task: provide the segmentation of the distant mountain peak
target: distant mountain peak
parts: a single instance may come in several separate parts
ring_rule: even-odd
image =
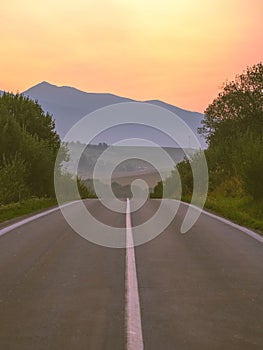
[[[204,116],[200,113],[188,111],[156,99],[145,101],[136,101],[132,99],[108,93],[93,93],[82,91],[76,88],[68,86],[58,86],[45,81],[43,81],[23,92],[24,95],[38,101],[46,112],[48,112],[54,117],[57,131],[62,138],[74,124],[78,122],[84,116],[101,108],[118,103],[131,102],[149,103],[166,109],[179,116],[191,128],[198,138],[197,128],[201,126],[201,121]],[[104,135],[97,141],[111,143],[119,139],[119,135],[130,138],[132,131],[137,138],[139,134],[144,138],[144,131],[138,127],[133,131],[132,127],[124,127],[112,131],[112,136],[108,137]],[[154,136],[154,132],[148,130],[150,137],[155,137],[154,142],[158,141],[165,146],[171,145],[165,141],[162,135]],[[189,138],[186,138],[186,146],[191,149]]]
[[[40,85],[53,85],[51,84],[50,83],[46,81],[43,81],[38,84]]]
[[[32,87],[30,88],[33,88],[39,86],[50,86],[57,87],[57,86],[46,81],[43,81],[39,83]]]
[[[25,91],[24,92],[23,94],[27,94],[27,92],[35,91],[39,91],[48,90],[51,88],[55,88],[58,86],[48,83],[50,82],[45,81],[41,81],[43,82],[38,83],[35,85],[31,87]]]

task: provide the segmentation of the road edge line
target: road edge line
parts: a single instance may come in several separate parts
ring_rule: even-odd
[[[235,223],[230,220],[219,216],[215,214],[211,213],[192,204],[174,199],[176,201],[178,201],[184,205],[193,207],[193,208],[198,210],[202,213],[226,224],[246,234],[252,238],[253,238],[261,243],[263,243],[263,236],[245,227]]]
[[[28,223],[32,221],[34,221],[42,217],[47,215],[60,209],[60,207],[65,207],[73,204],[79,201],[74,201],[72,202],[66,203],[62,205],[56,207],[31,216],[25,219],[23,219],[15,223],[0,229],[0,236],[2,236],[7,233],[15,229]]]

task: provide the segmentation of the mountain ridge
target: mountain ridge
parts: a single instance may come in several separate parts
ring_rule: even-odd
[[[87,92],[75,87],[66,85],[61,85],[61,86],[50,83],[46,81],[42,81],[42,82],[36,84],[24,91],[23,94],[25,94],[29,93],[37,88],[42,87],[40,88],[45,87],[59,89],[69,89],[81,94],[92,96],[96,95],[103,96],[110,96],[136,102],[149,103],[166,106],[172,107],[182,111],[186,111],[190,113],[196,113],[202,115],[203,115],[201,112],[189,110],[173,105],[170,103],[157,99],[143,100],[139,100],[130,98],[107,92]]]
[[[86,92],[70,86],[57,86],[46,81],[42,81],[21,93],[25,96],[37,101],[42,107],[44,111],[50,113],[54,118],[56,126],[56,130],[62,139],[74,124],[86,115],[98,109],[114,104],[128,102],[149,103],[166,109],[178,115],[191,128],[203,147],[205,147],[205,143],[198,134],[197,130],[201,125],[201,121],[204,115],[198,112],[189,111],[157,99],[143,101],[139,101],[129,98],[120,96],[110,93],[104,93]],[[137,138],[146,138],[165,147],[176,147],[175,142],[165,139],[164,134],[145,126],[131,126],[119,125],[110,135],[106,133],[102,133],[94,142],[104,142],[111,144],[118,140],[132,137]],[[185,147],[191,148],[190,141],[186,140]]]

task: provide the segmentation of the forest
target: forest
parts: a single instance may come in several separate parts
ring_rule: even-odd
[[[207,160],[209,175],[209,189],[206,207],[212,209],[241,223],[248,224],[255,228],[263,229],[263,183],[262,179],[263,173],[263,66],[261,62],[248,68],[232,81],[225,82],[220,93],[205,110],[204,117],[199,133],[205,137],[208,147],[204,152]],[[188,202],[191,198],[193,187],[193,181],[192,170],[193,162],[198,162],[198,152],[193,157],[180,162],[176,167],[179,172],[182,183],[182,198]],[[175,196],[175,172],[163,183],[158,183],[154,190],[152,197],[160,198],[164,193],[170,197]]]
[[[54,197],[54,192],[53,175],[56,156],[61,144],[60,138],[55,130],[55,124],[52,116],[44,112],[39,104],[22,95],[18,94],[4,93],[0,98],[0,199],[0,203],[3,204],[20,201],[33,196],[40,197]]]

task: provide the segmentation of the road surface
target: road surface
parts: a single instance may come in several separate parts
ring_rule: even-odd
[[[178,232],[186,210],[185,205],[181,205],[176,217],[166,230],[154,240],[135,248],[136,276],[137,281],[142,334],[144,350],[218,350],[243,350],[263,349],[263,244],[235,228],[203,214],[188,234],[183,235]],[[102,247],[91,243],[74,233],[59,211],[54,212],[18,227],[0,237],[0,349],[9,350],[112,349],[127,349],[127,287],[125,279],[127,262],[125,249],[114,249]],[[103,208],[97,200],[88,200],[86,205],[98,219],[112,226],[123,227],[127,224],[126,216]],[[145,221],[154,213],[158,206],[158,200],[149,200],[141,209],[131,215],[131,224],[135,226]],[[72,210],[77,211],[77,204],[72,204]]]

